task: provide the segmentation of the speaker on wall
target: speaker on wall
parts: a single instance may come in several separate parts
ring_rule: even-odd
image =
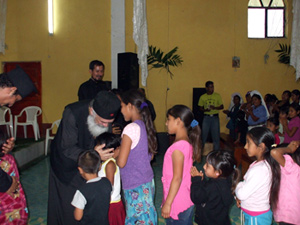
[[[139,68],[137,55],[138,54],[129,52],[124,52],[126,53],[118,53],[118,89],[120,89],[124,91],[131,89],[135,89],[139,88]]]

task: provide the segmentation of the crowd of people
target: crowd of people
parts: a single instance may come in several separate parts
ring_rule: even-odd
[[[263,97],[257,90],[247,92],[246,97],[246,102],[244,103],[241,95],[237,93],[232,94],[232,102],[229,107],[229,109],[222,111],[228,116],[229,120],[226,127],[229,129],[231,138],[237,142],[245,143],[246,132],[254,127],[261,126],[265,126],[271,129],[276,139],[275,143],[278,144],[285,143],[289,143],[294,140],[300,140],[300,120],[299,116],[300,108],[299,104],[300,90],[295,90],[291,91],[285,90],[282,94],[281,101],[273,94],[267,94]]]
[[[166,224],[192,225],[194,220],[197,224],[212,225],[230,224],[229,211],[235,199],[242,212],[241,218],[245,224],[272,224],[273,218],[280,224],[300,224],[300,158],[299,118],[299,96],[294,98],[292,105],[285,97],[285,91],[281,101],[268,100],[270,96],[263,99],[258,91],[252,91],[246,94],[246,103],[243,103],[241,95],[236,93],[232,95],[232,104],[228,110],[224,110],[230,120],[227,126],[230,130],[230,135],[237,141],[244,142],[248,156],[255,158],[242,180],[232,152],[220,149],[219,142],[219,111],[224,108],[220,95],[214,92],[214,84],[210,80],[206,84],[207,93],[199,98],[199,105],[204,114],[202,133],[199,124],[190,108],[184,105],[175,105],[166,112],[166,125],[168,133],[176,137],[164,156],[162,173],[163,197],[161,207],[161,216],[166,219]],[[96,94],[66,106],[56,136],[51,144],[48,209],[48,225],[67,224],[158,224],[158,216],[154,205],[155,185],[151,161],[157,151],[156,129],[153,122],[155,115],[142,90],[129,90],[124,92],[103,90],[99,90]],[[8,201],[0,207],[0,223],[26,224],[28,213],[25,196],[18,178],[18,173],[13,158],[6,153],[13,148],[13,140],[4,138],[4,152],[0,155],[1,201],[3,193]],[[104,64],[95,63],[90,67],[91,81],[80,86],[78,97],[83,97],[87,84],[97,85],[104,75]],[[212,132],[214,148],[205,158],[204,172],[196,169],[194,162],[201,162],[201,152],[209,132]],[[114,129],[114,121],[119,116],[125,122],[120,129]],[[282,145],[275,145],[280,143],[280,136],[284,137]],[[283,131],[279,134],[280,123]],[[9,205],[18,206],[18,210]]]

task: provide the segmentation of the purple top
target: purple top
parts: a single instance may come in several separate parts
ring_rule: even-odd
[[[136,120],[134,123],[138,124],[140,128],[140,136],[138,144],[132,149],[130,151],[125,167],[120,168],[122,184],[122,189],[132,189],[149,182],[153,179],[153,173],[150,162],[151,160],[151,154],[148,153],[148,143],[146,130],[144,122],[140,120]],[[125,133],[130,137],[131,139],[130,134]],[[124,131],[127,128],[125,127]]]

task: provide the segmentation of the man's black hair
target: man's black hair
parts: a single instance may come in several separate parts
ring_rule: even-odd
[[[89,67],[90,70],[94,70],[95,66],[103,66],[103,68],[105,68],[104,64],[102,64],[104,63],[98,60],[94,60],[90,62]]]

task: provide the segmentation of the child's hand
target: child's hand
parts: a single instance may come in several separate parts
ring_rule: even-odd
[[[6,143],[3,144],[1,151],[6,154],[11,151],[14,147],[15,145],[14,141],[15,141],[13,137],[8,139],[7,139]]]
[[[288,153],[293,153],[298,149],[300,142],[300,141],[291,141],[289,145],[288,144],[288,148],[292,151],[290,152]]]
[[[112,129],[112,133],[118,135],[120,135],[121,134],[121,130],[119,126],[113,126]]]
[[[236,196],[235,198],[237,207],[240,208],[241,206],[241,200],[239,200]]]
[[[165,219],[170,217],[170,215],[171,205],[164,203],[163,207],[162,205],[161,214],[164,219],[165,217]]]
[[[199,172],[195,166],[192,167],[190,172],[192,177],[199,176],[203,177],[202,178],[202,181],[204,176],[204,175],[202,171]]]

